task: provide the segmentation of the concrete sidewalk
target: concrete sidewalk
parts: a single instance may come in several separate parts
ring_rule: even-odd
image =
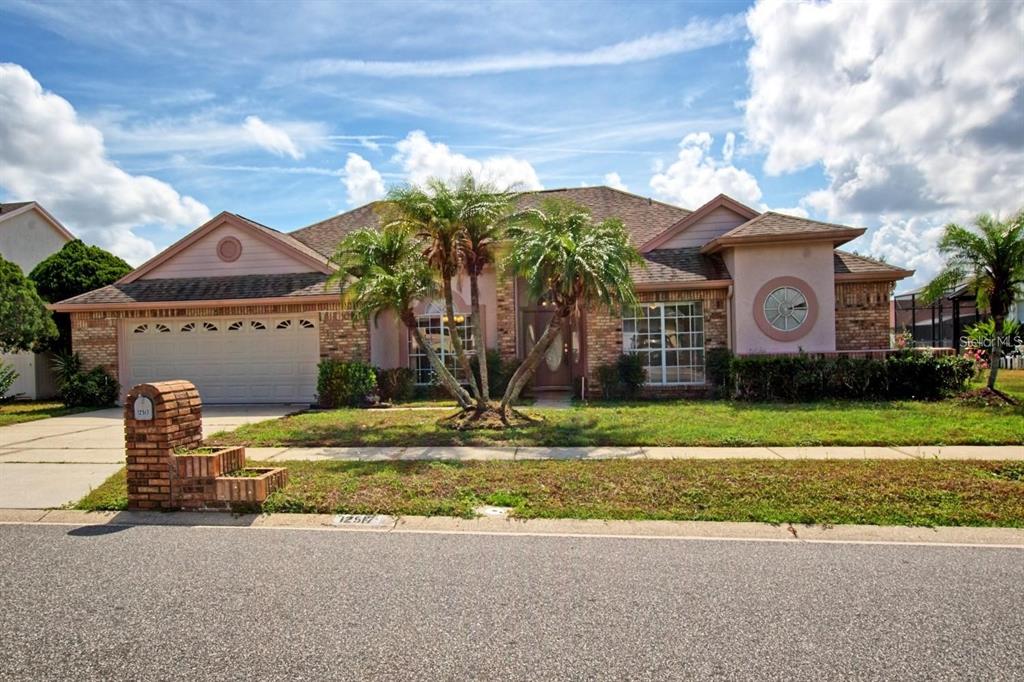
[[[531,447],[416,446],[412,447],[341,447],[245,448],[248,459],[263,461],[309,461],[332,460],[355,461],[394,461],[437,460],[460,461],[487,460],[519,461],[544,459],[567,460],[593,460],[617,458],[658,460],[665,459],[766,459],[770,460],[827,459],[869,459],[892,460],[925,459],[958,460],[1024,460],[1024,445],[1010,446],[922,446],[854,447],[825,446],[811,447]]]

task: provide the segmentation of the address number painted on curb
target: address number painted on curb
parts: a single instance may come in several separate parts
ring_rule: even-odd
[[[392,525],[394,521],[393,517],[385,515],[353,514],[341,514],[335,516],[333,520],[333,525],[350,525],[373,526],[381,526]]]
[[[153,403],[151,399],[145,396],[140,395],[135,400],[133,404],[134,420],[151,420],[154,418],[153,411]]]

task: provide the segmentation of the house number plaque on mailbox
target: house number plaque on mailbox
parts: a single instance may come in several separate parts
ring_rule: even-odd
[[[153,420],[153,403],[150,398],[140,395],[135,400],[133,404],[134,416],[136,420]]]

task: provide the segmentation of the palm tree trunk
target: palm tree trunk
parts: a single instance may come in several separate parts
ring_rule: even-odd
[[[413,335],[419,347],[423,349],[433,369],[442,385],[457,401],[462,409],[469,409],[473,404],[473,399],[462,387],[457,380],[445,366],[436,352],[424,337],[417,323],[414,313],[410,310],[404,312],[401,316],[407,327]]]
[[[459,335],[455,322],[453,295],[450,277],[443,277],[443,289],[447,319],[448,332],[457,361],[465,376],[467,382],[474,397],[479,399],[480,391],[470,366]]]
[[[477,355],[480,374],[480,394],[478,398],[478,406],[482,409],[486,408],[490,395],[487,354],[485,344],[480,309],[478,275],[474,270],[469,273],[470,281],[471,309],[472,321],[472,331]]]
[[[508,406],[516,400],[527,383],[532,378],[544,355],[560,331],[566,317],[555,313],[544,332],[512,376],[506,389],[499,408],[502,415],[506,414]]]
[[[994,316],[995,331],[992,348],[990,354],[990,368],[987,386],[990,390],[995,390],[1000,360],[1002,356],[1002,334],[1004,326],[1004,320],[1003,316]]]

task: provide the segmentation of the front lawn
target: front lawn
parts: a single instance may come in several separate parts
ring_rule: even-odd
[[[0,426],[26,422],[78,413],[96,409],[87,407],[76,407],[72,408],[66,407],[61,402],[47,401],[17,401],[5,404],[0,404]]]
[[[472,516],[474,508],[484,504],[512,507],[512,515],[519,518],[656,519],[816,524],[849,524],[1024,527],[1024,465],[1018,462],[822,460],[774,461],[768,460],[548,461],[401,462],[281,462],[289,470],[289,484],[269,498],[262,509],[267,512]],[[126,498],[123,470],[76,505],[80,509],[122,509]]]
[[[346,409],[307,413],[245,425],[234,431],[214,434],[208,440],[208,444],[261,446],[470,445],[600,446],[743,446],[1024,444],[1024,407],[967,405],[949,400],[935,403],[907,402],[880,403],[830,402],[807,404],[754,404],[719,401],[679,401],[624,404],[600,403],[563,409],[524,408],[524,412],[542,419],[536,423],[503,431],[456,432],[437,425],[438,411],[385,411]]]

